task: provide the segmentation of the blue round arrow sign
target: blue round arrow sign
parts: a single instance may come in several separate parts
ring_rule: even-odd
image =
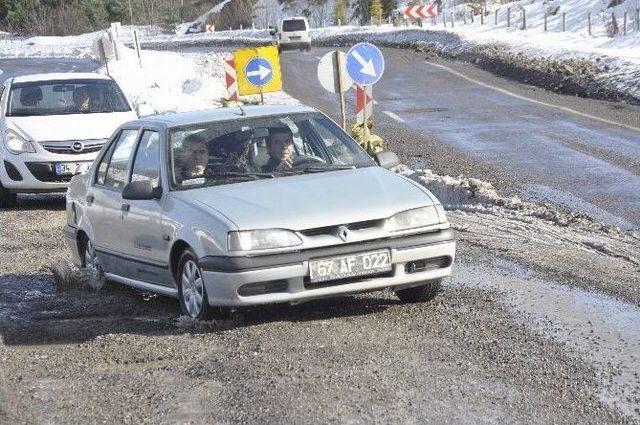
[[[381,51],[375,45],[368,43],[358,43],[349,50],[347,54],[346,67],[349,75],[355,83],[364,86],[373,85],[379,81],[384,71],[384,58]]]
[[[273,77],[273,68],[270,62],[266,59],[262,57],[255,57],[248,62],[245,68],[245,74],[248,81],[255,86],[263,86],[269,83]]]

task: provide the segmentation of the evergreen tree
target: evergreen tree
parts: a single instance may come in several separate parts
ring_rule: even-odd
[[[340,24],[344,25],[347,23],[346,12],[346,0],[335,0],[333,14],[334,22],[336,25]]]
[[[27,30],[35,19],[34,14],[39,10],[41,5],[39,0],[8,0],[4,2],[6,5],[6,23],[9,29],[13,30],[22,31]]]
[[[121,0],[104,0],[104,6],[107,13],[107,20],[110,22],[120,22],[124,25],[125,23],[129,24],[130,19],[128,6],[127,1]]]
[[[382,21],[382,13],[383,15],[382,5],[380,0],[371,0],[370,7],[370,17],[373,24],[380,25]]]
[[[91,24],[94,30],[99,28],[103,26],[107,20],[108,16],[107,11],[105,7],[105,2],[102,0],[80,0],[80,5],[82,10]]]
[[[365,25],[363,24],[368,24],[370,16],[370,0],[356,0],[355,5],[353,10],[353,14],[352,18],[358,20],[360,24]]]
[[[382,0],[383,17],[387,18],[388,17],[392,15],[393,11],[397,9],[398,8],[398,4],[397,0]]]

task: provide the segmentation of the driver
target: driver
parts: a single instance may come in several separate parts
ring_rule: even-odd
[[[81,86],[76,88],[73,92],[73,100],[78,110],[84,112],[88,111],[90,107],[90,92],[87,86]]]
[[[182,163],[178,173],[181,181],[202,177],[204,177],[208,166],[209,159],[209,155],[206,142],[199,134],[191,134],[184,139],[182,146],[183,157],[182,158]]]
[[[293,167],[292,154],[293,156],[293,136],[290,128],[286,126],[269,128],[269,134],[267,140],[267,150],[270,157],[269,161],[262,167],[262,172],[270,172],[288,170]]]

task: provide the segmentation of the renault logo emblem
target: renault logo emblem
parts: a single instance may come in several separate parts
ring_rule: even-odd
[[[84,149],[84,145],[83,143],[79,141],[75,141],[71,146],[71,149],[75,152],[80,152]]]
[[[343,242],[346,242],[349,237],[351,232],[350,231],[347,226],[342,225],[337,228],[335,235],[339,237]]]

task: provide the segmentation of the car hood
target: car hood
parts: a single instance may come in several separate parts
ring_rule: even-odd
[[[299,230],[386,218],[400,211],[434,204],[427,190],[422,188],[405,178],[379,167],[366,168],[292,176],[174,192],[183,200],[196,206],[204,206],[223,214],[241,230],[268,228],[280,228]]]
[[[54,115],[42,116],[14,117],[10,116],[6,117],[9,128],[14,127],[21,131],[32,140],[39,142],[47,141],[83,140],[94,139],[102,139],[110,137],[114,130],[123,123],[137,118],[133,111],[125,112],[85,114]]]

